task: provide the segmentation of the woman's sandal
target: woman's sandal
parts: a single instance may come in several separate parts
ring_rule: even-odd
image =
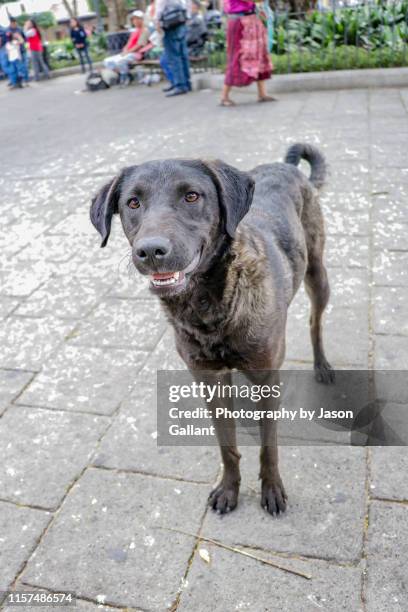
[[[220,106],[227,107],[235,106],[236,104],[235,102],[229,99],[222,99],[220,102]]]
[[[267,95],[259,98],[258,97],[258,102],[261,103],[268,102],[272,102],[277,101],[277,98],[276,98],[272,96]]]

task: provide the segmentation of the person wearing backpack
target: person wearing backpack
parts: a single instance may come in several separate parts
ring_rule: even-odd
[[[172,86],[166,94],[166,98],[188,93],[191,89],[190,71],[188,55],[187,36],[187,8],[183,0],[157,0],[156,5],[156,19],[158,26],[163,32],[163,41],[166,59],[172,74],[173,79]]]

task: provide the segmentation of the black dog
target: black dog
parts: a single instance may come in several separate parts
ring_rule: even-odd
[[[326,171],[324,157],[311,145],[297,144],[288,150],[284,163],[259,166],[247,174],[219,161],[183,160],[154,161],[127,168],[101,189],[92,202],[90,219],[102,236],[102,247],[107,244],[113,215],[119,213],[125,233],[131,245],[134,265],[141,274],[150,276],[150,290],[158,296],[175,331],[177,350],[191,371],[217,371],[234,368],[253,372],[279,370],[284,360],[286,322],[288,308],[303,279],[311,301],[310,325],[316,375],[321,382],[331,382],[335,376],[323,352],[321,318],[329,297],[329,286],[323,261],[324,237],[323,220],[317,192],[323,184]],[[279,473],[276,429],[272,421],[261,424],[261,456],[262,504],[271,514],[285,511],[287,498]],[[234,430],[218,425],[217,433],[224,465],[223,479],[210,496],[210,505],[221,513],[233,509],[237,503],[240,479],[239,459]],[[312,167],[310,180],[295,167],[303,157]]]

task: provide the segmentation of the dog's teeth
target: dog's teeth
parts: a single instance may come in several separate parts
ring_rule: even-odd
[[[151,283],[155,286],[163,286],[170,285],[174,284],[179,281],[181,273],[179,272],[175,272],[172,277],[161,279],[160,278],[156,279],[154,277],[150,277]]]
[[[164,286],[173,284],[177,281],[176,280],[173,276],[172,278],[166,279],[151,279],[151,282],[156,286]]]

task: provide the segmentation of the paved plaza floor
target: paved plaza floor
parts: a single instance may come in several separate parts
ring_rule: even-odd
[[[325,328],[327,354],[334,367],[356,369],[408,369],[408,89],[338,91],[285,94],[275,104],[258,105],[251,93],[236,93],[237,108],[219,108],[215,91],[201,91],[175,99],[165,99],[159,88],[133,87],[89,94],[81,92],[83,78],[74,75],[10,93],[0,86],[1,161],[0,294],[0,589],[33,589],[76,592],[78,612],[137,610],[311,612],[321,610],[356,612],[405,612],[408,608],[408,456],[405,448],[365,448],[338,446],[282,447],[281,470],[289,496],[288,513],[274,520],[260,508],[257,448],[243,448],[241,498],[237,510],[221,518],[206,508],[207,497],[221,470],[216,448],[156,447],[156,369],[183,367],[175,351],[172,334],[155,300],[129,265],[129,249],[116,221],[110,243],[102,250],[88,214],[91,195],[121,167],[160,157],[218,157],[242,169],[281,159],[290,143],[301,140],[320,146],[330,165],[330,175],[322,199],[328,236],[326,258],[332,290]],[[308,303],[302,290],[291,308],[287,329],[287,368],[301,368],[312,365],[308,332]],[[311,575],[309,581],[196,538],[197,533]],[[161,527],[183,530],[187,535]]]

